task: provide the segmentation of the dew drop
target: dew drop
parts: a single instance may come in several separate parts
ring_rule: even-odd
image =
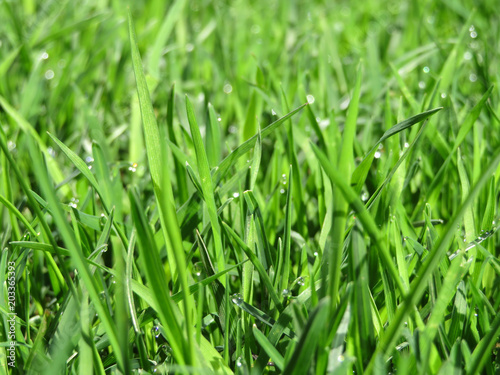
[[[444,93],[440,93],[442,94],[440,95],[442,99],[445,99],[447,96],[447,94],[443,92]]]
[[[430,68],[427,66],[426,65],[423,69],[424,74],[425,73],[429,73],[430,72]]]
[[[360,198],[361,198],[362,201],[367,201],[369,197],[368,193],[367,192],[363,192]]]
[[[94,161],[93,157],[89,156],[88,156],[85,158],[85,162],[88,163],[92,163]]]
[[[476,82],[477,80],[477,75],[473,73],[472,72],[469,76],[469,80],[472,82]]]
[[[235,304],[239,306],[240,305],[243,303],[243,298],[241,294],[242,293],[236,293],[232,295],[232,297],[231,301]]]
[[[299,277],[298,281],[297,279],[297,284],[301,286],[304,286],[305,285],[305,281],[303,277]]]
[[[316,258],[319,254],[318,252],[314,252],[313,254]]]
[[[345,358],[343,355],[339,355],[337,359],[339,363],[340,362],[342,362],[346,359]]]
[[[282,295],[284,298],[288,298],[291,294],[289,290],[287,289],[283,289],[282,294]]]
[[[239,357],[238,358],[236,361],[236,366],[238,367],[242,367],[243,364],[242,359],[243,358]]]
[[[466,51],[464,54],[464,59],[467,60],[471,60],[472,58],[472,53],[470,51]]]
[[[155,337],[156,338],[158,338],[160,334],[160,331],[159,326],[154,326],[151,331],[152,333]]]
[[[49,80],[53,79],[55,75],[54,71],[49,69],[49,70],[46,71],[44,75],[45,79]]]
[[[425,89],[426,87],[426,85],[424,81],[420,81],[418,84],[418,85],[420,89]]]
[[[236,198],[237,198],[241,195],[239,193],[235,192],[234,194],[233,192],[233,197]]]
[[[233,91],[233,90],[232,86],[228,83],[229,84],[225,84],[223,88],[224,93],[229,94]]]
[[[271,111],[271,114],[274,116],[278,115],[277,114],[274,110],[273,108]]]
[[[44,51],[41,56],[41,59],[45,60],[49,58],[49,54],[45,51]]]
[[[309,104],[313,104],[315,100],[314,96],[312,95],[307,95],[307,101]]]
[[[381,157],[381,153],[378,151],[376,151],[374,155],[375,158],[378,159]]]
[[[285,193],[285,189],[280,189],[280,193],[283,194]]]

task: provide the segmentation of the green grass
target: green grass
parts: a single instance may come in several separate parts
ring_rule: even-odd
[[[391,2],[221,1],[129,2],[79,1],[0,1],[0,242],[2,251],[0,257],[0,373],[23,374],[446,374],[497,374],[500,370],[500,237],[497,230],[500,170],[499,29],[497,2],[464,0]],[[8,366],[11,341],[15,348],[15,367]]]

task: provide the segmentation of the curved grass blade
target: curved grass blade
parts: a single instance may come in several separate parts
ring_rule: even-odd
[[[358,195],[346,182],[343,175],[332,167],[325,154],[312,143],[310,144],[321,165],[331,180],[340,190],[349,204],[351,204],[356,212],[356,216],[360,221],[365,229],[373,240],[373,243],[378,250],[379,256],[381,256],[383,262],[401,294],[401,295],[405,295],[405,290],[396,267],[388,250],[383,244],[383,238],[374,220],[364,206]]]
[[[396,134],[410,127],[423,121],[443,109],[443,107],[439,107],[419,114],[411,117],[395,125],[385,132],[379,140],[375,144],[362,161],[354,171],[351,180],[351,186],[354,186],[355,190],[360,193],[365,181],[374,158],[375,153],[378,148],[379,144]]]
[[[145,138],[147,155],[155,195],[159,208],[161,226],[166,245],[168,258],[174,279],[178,276],[181,289],[185,292],[184,305],[186,322],[185,323],[187,345],[184,348],[184,354],[188,364],[196,363],[194,346],[192,342],[194,336],[191,321],[193,306],[192,298],[188,292],[185,255],[182,245],[182,240],[175,208],[169,170],[164,169],[164,165],[170,165],[167,159],[167,153],[162,146],[158,127],[143,70],[130,10],[128,14],[129,34],[133,66],[136,82]]]
[[[439,239],[434,248],[419,271],[415,280],[410,287],[410,291],[403,301],[396,313],[395,317],[388,327],[371,359],[367,369],[368,374],[374,370],[375,360],[379,354],[387,355],[393,342],[397,339],[403,320],[410,312],[418,299],[421,298],[429,279],[441,261],[447,250],[451,241],[455,235],[455,229],[462,219],[469,206],[474,200],[494,172],[500,160],[500,148],[495,151],[495,157],[470,192],[466,199],[448,223],[442,235]]]
[[[315,310],[311,314],[305,328],[304,329],[299,341],[296,346],[290,361],[286,365],[284,372],[285,374],[300,375],[308,373],[308,370],[313,359],[314,353],[319,342],[318,337],[327,324],[327,320],[330,307],[330,300],[328,297],[321,300]]]
[[[270,342],[264,334],[255,326],[253,326],[253,333],[255,338],[261,347],[267,354],[271,359],[279,370],[283,372],[284,366],[284,358],[279,352]]]
[[[225,262],[222,244],[221,231],[217,213],[217,209],[214,196],[214,189],[208,161],[200,131],[195,116],[193,106],[186,95],[186,110],[196,155],[198,169],[201,187],[208,212],[212,229],[212,233],[215,247],[215,256],[219,272],[224,270],[225,266]],[[225,279],[222,279],[221,283],[225,285]]]
[[[223,226],[226,230],[245,253],[257,270],[261,278],[261,282],[265,285],[266,289],[270,295],[271,298],[277,307],[281,311],[283,308],[280,299],[277,294],[269,277],[258,258],[248,246],[244,242],[234,231],[231,227],[224,222],[222,222]]]
[[[252,137],[243,143],[230,153],[219,165],[214,174],[213,179],[216,185],[225,175],[228,171],[231,166],[233,166],[237,159],[239,158],[251,149],[254,145],[257,140],[258,134],[257,134]],[[261,132],[261,137],[264,138],[270,134],[287,120],[300,111],[309,103],[305,103],[264,128]]]

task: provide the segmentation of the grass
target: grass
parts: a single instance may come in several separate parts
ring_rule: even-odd
[[[499,24],[494,0],[486,0],[477,5],[471,0],[388,2],[221,2],[154,1],[125,4],[121,2],[1,1],[0,79],[0,281],[1,279],[0,373],[23,374],[389,374],[497,374],[500,370],[500,243],[497,208],[500,186]]]

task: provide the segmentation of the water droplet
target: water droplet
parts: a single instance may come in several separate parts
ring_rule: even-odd
[[[7,143],[9,151],[11,151],[15,149],[16,147],[16,143],[13,143],[15,142],[9,140]]]
[[[89,156],[88,155],[85,159],[85,161],[88,165],[88,163],[92,163],[94,161],[93,157]]]
[[[447,94],[443,92],[444,93],[441,93],[440,97],[441,95],[441,98],[445,99],[447,96]]]
[[[305,281],[303,277],[299,277],[298,281],[297,279],[297,284],[301,286],[304,286],[305,285]]]
[[[420,81],[418,84],[419,88],[421,89],[425,89],[426,85],[424,81]]]
[[[277,114],[274,110],[273,108],[271,111],[271,114],[274,116],[278,115]]]
[[[194,45],[190,43],[187,43],[185,47],[186,51],[187,53],[188,51],[188,53],[193,51],[194,49]]]
[[[407,142],[405,142],[404,147],[404,148],[408,148],[409,147],[409,143]]]
[[[472,82],[476,82],[477,80],[477,75],[473,73],[472,72],[469,76],[469,80]]]
[[[44,51],[41,56],[41,59],[45,60],[49,58],[49,54],[45,51]]]
[[[319,254],[318,252],[314,252],[313,254],[316,258]]]
[[[233,90],[232,86],[228,83],[224,85],[223,89],[224,93],[229,94],[230,94]]]
[[[280,189],[280,193],[283,194],[285,193],[285,189]]]
[[[309,104],[313,104],[315,100],[314,96],[312,95],[307,95],[307,101]]]
[[[79,199],[78,198],[72,197],[69,204],[70,207],[77,208],[77,204],[79,203]]]
[[[92,165],[89,165],[88,168],[90,171],[92,169]]]
[[[229,133],[233,134],[237,133],[237,127],[233,125],[230,125],[228,129]]]
[[[367,201],[369,197],[369,194],[367,192],[363,192],[360,198],[361,198],[362,201]]]
[[[472,58],[472,53],[470,51],[466,51],[464,54],[464,59],[467,60],[471,60]]]
[[[404,325],[407,326],[408,326],[408,322],[404,322]]]
[[[378,151],[376,151],[374,155],[375,158],[378,159],[381,157],[381,153]]]
[[[429,73],[430,72],[430,68],[427,66],[426,65],[423,69],[424,74],[425,73]]]
[[[132,163],[128,169],[128,170],[132,172],[136,172],[138,164],[136,163]]]
[[[287,289],[283,289],[282,294],[282,295],[284,298],[288,298],[291,294],[289,290]]]
[[[340,362],[342,362],[346,359],[345,358],[343,355],[339,355],[337,359],[339,363]]]
[[[53,79],[55,75],[54,71],[49,69],[49,70],[46,71],[44,75],[45,79],[49,80]]]
[[[159,326],[154,326],[151,331],[152,333],[155,337],[156,338],[158,338],[160,334],[160,330]]]
[[[234,194],[233,192],[233,197],[236,198],[238,198],[240,194],[236,192]]]
[[[242,293],[237,293],[233,294],[231,301],[235,304],[239,306],[240,305],[243,303],[243,298],[241,294]]]
[[[238,358],[236,361],[236,366],[238,367],[242,367],[243,363],[242,359],[243,358],[239,357]]]
[[[56,154],[55,150],[51,147],[49,147],[48,146],[47,151],[51,157],[55,158]]]

